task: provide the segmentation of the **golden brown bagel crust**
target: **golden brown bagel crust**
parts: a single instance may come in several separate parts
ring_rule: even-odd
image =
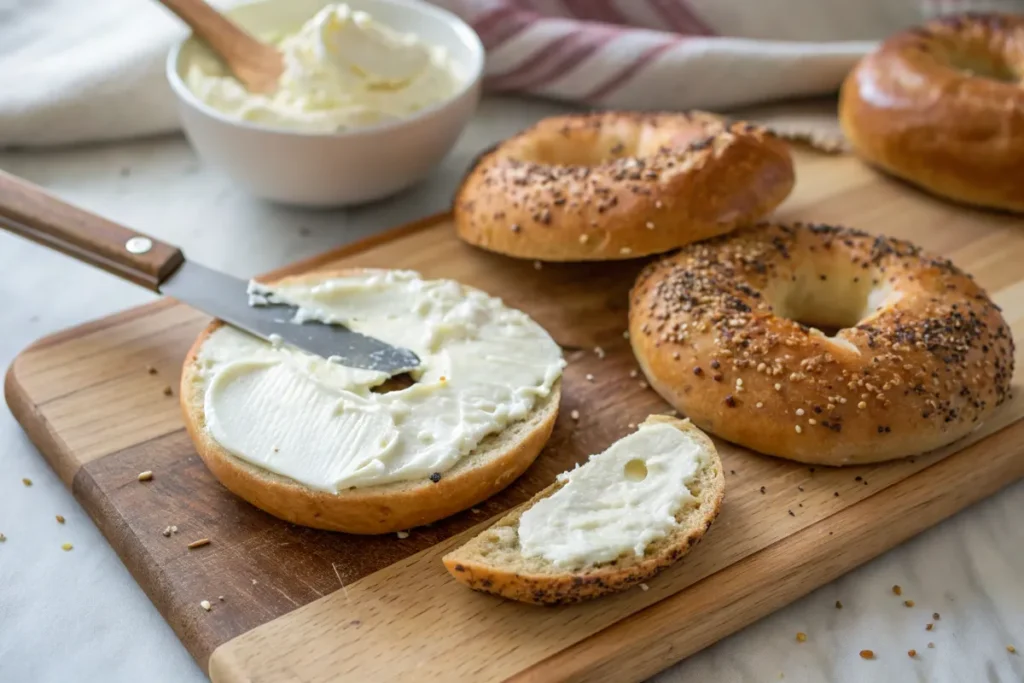
[[[876,52],[867,55],[843,82],[840,99],[840,120],[845,134],[859,155],[882,169],[938,195],[969,204],[1024,213],[1024,16],[976,14],[941,18],[887,39]]]
[[[454,201],[454,219],[459,236],[470,244],[515,257],[552,261],[612,260],[661,253],[691,242],[719,235],[764,216],[784,200],[794,185],[794,171],[787,145],[764,128],[744,122],[731,123],[709,113],[662,113],[610,112],[547,118],[483,155],[464,180]]]
[[[910,243],[844,228],[795,224],[754,226],[689,248],[645,268],[631,293],[629,328],[633,350],[652,387],[699,427],[759,452],[808,463],[842,465],[884,461],[936,449],[968,434],[1009,396],[1014,347],[1009,326],[983,290],[947,260],[931,257]],[[784,316],[787,308],[797,310],[803,301],[805,314],[820,316],[817,324],[842,327],[834,339]]]
[[[503,432],[489,436],[436,482],[426,479],[344,490],[337,493],[318,491],[250,464],[231,454],[211,437],[205,425],[203,383],[196,358],[204,342],[223,323],[214,320],[199,336],[188,353],[184,364],[180,387],[180,398],[187,430],[200,456],[210,471],[228,490],[257,507],[285,521],[309,527],[359,534],[381,534],[420,526],[457,513],[490,497],[510,484],[532,464],[550,437],[558,412],[561,381],[556,382],[549,396],[540,402],[525,420],[508,426]],[[357,269],[284,278],[282,282],[353,274]]]

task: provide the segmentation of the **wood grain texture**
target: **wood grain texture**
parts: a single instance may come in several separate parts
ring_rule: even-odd
[[[0,171],[0,226],[16,234],[44,245],[153,291],[185,260],[182,252],[177,248],[64,202],[35,185]],[[147,239],[149,245],[144,253],[133,253],[127,249],[127,243],[134,238]]]
[[[408,539],[355,537],[300,528],[277,521],[228,494],[206,471],[181,428],[176,398],[163,396],[163,386],[176,386],[181,359],[207,318],[175,303],[155,303],[40,341],[17,358],[6,378],[7,401],[33,440],[70,486],[191,652],[217,681],[418,680],[632,680],[642,678],[783,605],[1022,475],[1024,427],[1017,425],[971,448],[967,446],[1024,416],[1024,400],[1018,396],[969,439],[942,452],[895,463],[844,469],[812,468],[756,455],[719,442],[726,473],[726,498],[720,519],[696,552],[640,590],[567,608],[545,609],[509,603],[464,589],[449,578],[438,559],[448,548],[549,483],[556,474],[606,446],[648,415],[668,407],[631,372],[636,366],[623,335],[629,287],[644,261],[542,266],[474,250],[458,242],[444,217],[425,221],[279,271],[273,275],[350,265],[414,268],[428,277],[451,277],[493,293],[536,318],[567,351],[562,410],[551,441],[532,468],[509,489],[473,510],[411,533]],[[840,223],[915,240],[973,272],[1003,308],[1019,339],[1024,335],[1024,227],[1019,219],[949,206],[875,174],[851,158],[797,153],[798,187],[778,217]],[[213,543],[190,552],[185,544],[203,536]],[[143,485],[135,479],[139,471],[154,470],[154,480]],[[160,531],[175,524],[179,532],[166,538]],[[204,598],[214,604],[210,613],[198,607]],[[592,350],[598,345],[608,354],[602,361]]]

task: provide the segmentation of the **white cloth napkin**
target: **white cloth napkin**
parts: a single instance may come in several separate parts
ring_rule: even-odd
[[[686,0],[436,0],[472,23],[488,50],[486,86],[493,91],[517,91],[599,107],[646,109],[721,108],[834,92],[849,67],[881,37],[940,13],[969,10],[1024,11],[1023,0]],[[186,30],[153,0],[0,0],[0,146],[40,145],[118,139],[177,130],[175,104],[164,77],[164,62],[170,44]],[[220,7],[236,3],[213,0]]]

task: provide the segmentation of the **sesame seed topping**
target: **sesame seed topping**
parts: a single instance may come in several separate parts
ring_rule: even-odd
[[[806,413],[805,412],[802,408],[798,408],[796,411],[796,415],[798,416],[802,416]]]
[[[632,249],[629,247],[622,247],[620,250],[620,254],[624,255],[628,255],[632,253]]]
[[[543,266],[543,264],[539,261],[534,260],[536,261],[533,262],[533,266],[535,270],[541,270]]]
[[[645,227],[649,230],[653,230],[655,229],[655,225],[652,221],[648,221],[645,223]]]
[[[207,600],[202,600],[200,603],[200,607],[204,610],[208,612],[212,610],[212,604]]]
[[[405,531],[398,531],[397,530],[396,535],[398,539],[403,540],[409,538],[409,532]]]
[[[594,380],[594,375],[589,373],[585,376],[586,381],[591,382],[595,381]]]
[[[802,427],[799,425],[795,425],[794,428],[796,433],[800,434],[801,432],[802,434]]]
[[[570,414],[571,419],[577,422],[580,418],[580,414],[578,410],[572,410]]]

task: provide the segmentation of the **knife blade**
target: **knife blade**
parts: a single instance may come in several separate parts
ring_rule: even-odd
[[[391,376],[415,369],[419,364],[419,358],[411,350],[390,345],[374,338],[353,331],[341,325],[311,321],[300,323],[293,322],[298,307],[276,303],[250,305],[246,281],[187,260],[158,286],[160,292],[209,314],[231,325],[272,343],[286,343],[346,366],[382,372]]]
[[[419,358],[411,350],[394,346],[335,324],[311,322],[293,323],[296,307],[284,305],[250,306],[246,281],[186,260],[178,248],[63,202],[30,183],[0,171],[0,227],[107,271],[123,279],[178,300],[272,343],[286,343],[347,366],[383,372],[391,376],[410,371],[420,364]]]

